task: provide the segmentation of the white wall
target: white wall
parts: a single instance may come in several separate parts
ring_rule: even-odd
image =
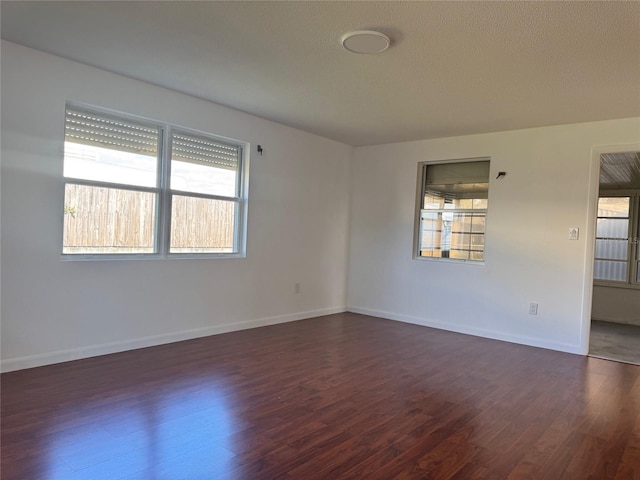
[[[631,324],[640,326],[640,290],[599,286],[594,286],[593,291],[592,319],[620,323]]]
[[[629,119],[359,148],[350,147],[204,101],[2,41],[2,131],[2,267],[2,367],[5,371],[260,325],[309,317],[348,309],[374,315],[571,352],[585,353],[584,330],[591,299],[590,275],[592,216],[597,188],[592,147],[636,143],[640,137],[640,119]],[[61,262],[63,186],[61,182],[65,103],[69,99],[245,141],[264,146],[264,156],[252,155],[248,225],[248,255],[246,259]],[[412,250],[418,162],[490,155],[492,172],[485,265],[470,265],[413,260]],[[568,227],[580,227],[580,241],[568,241]],[[539,316],[527,315],[528,302],[539,302]],[[493,180],[498,170],[508,171],[504,180]],[[294,283],[301,283],[301,294],[294,294]]]
[[[2,128],[2,366],[5,371],[231,330],[343,311],[346,304],[346,272],[348,257],[351,147],[204,101],[3,41],[1,78]],[[251,154],[250,173],[247,259],[102,261],[61,261],[63,186],[61,182],[65,101],[83,102],[240,140],[264,146],[264,155]],[[294,283],[301,283],[301,293],[294,294]]]
[[[589,239],[594,227],[593,213],[597,188],[592,150],[595,146],[637,143],[640,132],[640,118],[560,126],[358,148],[354,159],[348,306],[352,311],[521,343],[577,353],[586,353],[591,287],[590,283],[593,242]],[[418,162],[481,157],[491,157],[491,175],[487,224],[485,265],[474,265],[412,259],[412,251]],[[580,227],[579,241],[568,241],[569,227]],[[538,316],[528,315],[528,302],[538,302]],[[507,177],[495,179],[498,171],[507,171]]]

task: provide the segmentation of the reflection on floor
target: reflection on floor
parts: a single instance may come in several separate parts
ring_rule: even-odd
[[[593,320],[591,324],[591,329],[589,353],[590,356],[640,365],[640,326],[598,321]]]

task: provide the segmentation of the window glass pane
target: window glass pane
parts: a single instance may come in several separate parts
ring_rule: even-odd
[[[70,184],[65,184],[63,254],[117,254],[154,253],[154,241],[156,194],[152,193]]]
[[[432,212],[423,212],[421,217],[422,219],[422,227],[423,231],[431,231],[436,230],[440,231],[442,228],[441,215],[436,212],[430,213]]]
[[[93,145],[84,145],[65,141],[64,148],[64,158],[63,175],[68,178],[74,178],[86,180],[117,183],[128,185],[151,187],[155,187],[157,182],[157,157],[153,156],[127,152],[120,152],[116,150],[98,147]]]
[[[470,232],[485,233],[485,224],[486,218],[485,214],[470,214],[471,228]]]
[[[473,213],[458,213],[454,219],[452,225],[452,231],[457,232],[473,232],[484,233],[485,229],[485,214]]]
[[[472,234],[471,237],[471,248],[474,250],[482,250],[484,247],[485,242],[485,238],[484,234]]]
[[[479,198],[477,199],[473,199],[473,209],[487,209],[488,204],[488,200],[485,198]]]
[[[471,253],[467,250],[460,250],[453,247],[452,248],[450,252],[449,258],[463,260],[468,260],[469,258],[469,253]]]
[[[596,239],[596,248],[595,257],[603,259],[615,259],[626,260],[628,251],[628,242],[624,240]]]
[[[624,239],[628,238],[629,230],[629,219],[609,218],[599,218],[597,221],[597,225],[596,236],[599,238],[615,238]]]
[[[484,252],[482,251],[471,251],[470,254],[470,259],[476,261],[484,261]]]
[[[471,220],[469,216],[463,215],[457,215],[452,219],[451,224],[452,232],[455,233],[470,231],[471,227]]]
[[[441,252],[440,250],[436,248],[430,249],[426,248],[426,249],[420,251],[420,256],[423,257],[427,257],[440,258],[441,256]]]
[[[459,233],[451,233],[451,239],[450,243],[451,249],[464,250],[468,250],[470,246],[470,235],[467,235]]]
[[[234,253],[234,233],[236,221],[236,202],[183,196],[172,195],[172,207],[170,253]]]
[[[440,185],[430,184],[425,192],[424,203],[423,209],[439,209],[444,208],[467,209],[487,209],[488,183],[477,183],[471,184],[459,183],[451,185]]]
[[[599,280],[620,281],[627,281],[627,262],[617,261],[595,260],[594,265],[594,278]]]
[[[630,201],[629,197],[600,197],[598,203],[598,217],[629,217],[629,209]]]
[[[444,198],[441,196],[435,194],[431,194],[427,192],[424,197],[424,201],[423,208],[426,209],[440,209],[444,208]]]
[[[420,245],[420,255],[429,257],[440,256],[440,242],[442,226],[441,216],[436,212],[422,212],[421,218]]]
[[[473,213],[474,214],[453,211],[449,212],[436,212],[422,211],[421,215],[420,236],[420,256],[452,258],[459,259],[470,259],[475,260],[483,255],[470,255],[471,251],[482,252],[484,248],[484,228],[485,214]]]
[[[441,192],[429,191],[425,194],[423,208],[426,209],[473,209],[486,210],[488,202],[486,198],[474,198],[470,197],[460,198],[455,198],[455,194],[449,195]],[[486,192],[481,194],[486,196]]]
[[[238,196],[238,178],[240,151],[239,147],[225,144],[209,138],[189,134],[175,133],[172,136],[171,189],[182,191],[232,197]]]
[[[68,109],[66,115],[63,171],[64,177],[140,186],[153,187],[157,186],[158,146],[160,135],[158,127],[150,127],[133,122],[99,114],[91,114]]]

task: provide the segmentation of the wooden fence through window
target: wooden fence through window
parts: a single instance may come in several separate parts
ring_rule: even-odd
[[[65,194],[64,253],[152,253],[154,248],[155,213],[157,197],[155,193],[70,184],[66,184]],[[235,215],[235,202],[182,196],[174,196],[172,200],[171,235],[171,252],[229,252],[233,250]]]

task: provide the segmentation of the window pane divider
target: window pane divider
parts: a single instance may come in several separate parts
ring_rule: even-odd
[[[170,243],[171,203],[170,195],[168,191],[169,187],[171,148],[171,129],[168,127],[164,127],[160,129],[161,138],[159,152],[158,178],[157,182],[160,187],[160,196],[156,213],[158,225],[158,234],[156,240],[156,248],[158,253],[165,255],[169,251]]]
[[[629,254],[628,283],[632,285],[640,285],[638,281],[639,255],[640,246],[636,243],[640,235],[640,193],[636,192],[634,196],[630,197],[634,200],[630,203],[630,228],[628,242],[629,240]]]
[[[470,209],[452,208],[447,209],[421,209],[421,212],[426,213],[440,213],[438,212],[447,213],[449,212],[454,213],[486,213],[488,209]]]
[[[91,180],[87,180],[70,177],[64,177],[64,184],[70,184],[81,185],[94,187],[124,190],[140,192],[157,193],[161,192],[159,187],[136,186],[136,185],[115,183],[111,182],[104,182]]]
[[[175,195],[180,196],[200,198],[207,199],[224,201],[237,202],[241,201],[241,197],[234,197],[224,196],[212,194],[208,194],[197,192],[193,192],[178,190],[170,190],[170,194],[173,196]]]

